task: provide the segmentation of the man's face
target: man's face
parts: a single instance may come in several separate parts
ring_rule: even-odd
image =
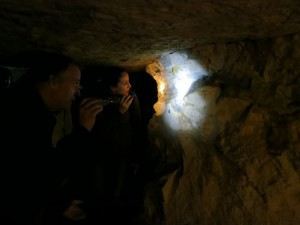
[[[81,73],[79,68],[75,65],[70,65],[68,68],[57,77],[57,81],[56,86],[54,90],[54,94],[56,97],[57,108],[60,109],[69,109],[77,93],[78,94],[80,90],[80,85]]]
[[[122,72],[121,76],[117,85],[112,87],[112,90],[114,94],[125,96],[128,96],[131,88],[131,86],[128,73],[126,72]]]

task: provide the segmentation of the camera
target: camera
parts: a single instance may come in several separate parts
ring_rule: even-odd
[[[102,105],[105,106],[113,104],[119,104],[123,96],[119,95],[117,96],[113,96],[111,95],[111,91],[109,87],[103,80],[103,79],[98,77],[98,78],[91,79],[85,80],[82,83],[82,87],[80,91],[79,101],[80,100],[82,100],[86,98],[90,98],[99,99]],[[136,98],[136,95],[133,89],[131,89],[129,94],[134,98]]]
[[[119,104],[120,102],[120,98],[114,98],[111,97],[107,98],[100,98],[100,101],[103,106],[105,106],[111,104]]]

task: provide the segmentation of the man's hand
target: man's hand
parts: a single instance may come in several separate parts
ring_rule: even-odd
[[[80,124],[88,130],[90,131],[93,127],[95,123],[97,114],[101,112],[103,109],[103,107],[100,100],[98,99],[91,98],[87,98],[83,100],[80,105]]]
[[[68,208],[64,211],[63,216],[68,219],[74,221],[78,221],[86,218],[86,216],[85,212],[81,209],[79,205],[83,202],[79,200],[73,200]]]
[[[133,101],[134,97],[130,95],[126,96],[123,96],[120,102],[120,106],[119,109],[120,113],[125,114],[123,113],[127,112],[130,106]]]

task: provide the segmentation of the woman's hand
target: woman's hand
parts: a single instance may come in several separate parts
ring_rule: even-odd
[[[99,99],[87,98],[82,101],[80,105],[80,114],[79,119],[80,124],[88,130],[91,131],[95,123],[97,114],[101,112],[103,109],[103,105],[102,105],[100,100]]]
[[[123,96],[120,102],[119,110],[121,114],[122,113],[123,114],[128,111],[129,108],[133,101],[134,97],[130,95],[126,96]]]

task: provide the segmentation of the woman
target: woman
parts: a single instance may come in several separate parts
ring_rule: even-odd
[[[144,159],[144,147],[146,139],[146,127],[142,126],[139,104],[137,96],[133,93],[128,73],[118,68],[114,68],[105,73],[104,82],[107,90],[104,98],[106,103],[108,103],[97,117],[96,125],[92,131],[94,144],[95,147],[94,151],[97,155],[93,156],[94,160],[100,160],[94,165],[97,165],[94,171],[94,195],[92,199],[95,218],[100,213],[103,220],[111,221],[111,224],[134,224],[133,219],[142,211],[143,187],[143,180],[141,175],[141,171]]]

